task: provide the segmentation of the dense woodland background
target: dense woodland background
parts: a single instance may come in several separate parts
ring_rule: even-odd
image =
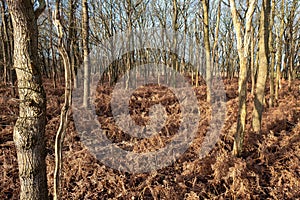
[[[119,1],[86,0],[40,1],[1,0],[0,59],[0,179],[0,199],[45,199],[49,198],[62,199],[266,199],[300,199],[300,55],[300,0],[249,0],[245,1],[223,0],[208,1],[182,0],[161,1],[129,0]],[[146,85],[137,89],[130,101],[130,111],[134,120],[142,126],[149,120],[149,108],[158,102],[166,107],[168,118],[165,126],[158,135],[149,139],[137,139],[120,130],[114,122],[110,105],[114,83],[125,74],[124,91],[141,81],[153,78],[154,72],[146,68],[135,67],[144,63],[165,64],[164,68],[158,71],[158,82],[163,80],[176,87],[176,76],[166,68],[172,68],[187,78],[197,96],[201,117],[196,137],[188,150],[172,165],[150,173],[132,174],[111,169],[99,162],[83,144],[74,124],[71,106],[71,91],[83,83],[82,100],[83,107],[89,107],[92,102],[95,106],[98,118],[109,139],[123,149],[136,152],[154,151],[169,143],[180,127],[180,106],[173,93],[161,85]],[[189,38],[195,46],[191,47],[185,40],[174,38],[165,44],[169,50],[180,46],[184,53],[145,48],[121,54],[113,51],[114,45],[109,47],[107,56],[118,58],[108,65],[104,60],[97,60],[97,68],[90,54],[95,49],[103,48],[109,38],[124,32],[147,30],[157,28],[179,32],[184,37]],[[226,108],[225,119],[218,142],[206,157],[200,159],[198,153],[208,129],[217,122],[211,119],[212,106],[216,95],[213,78],[218,75],[223,79],[226,95]],[[90,76],[98,70],[104,73],[96,91],[96,100],[89,103],[90,90],[89,86]],[[193,55],[201,61],[198,66],[192,66],[182,55]],[[130,45],[147,46],[147,40],[134,40]],[[62,165],[56,160],[63,155]],[[120,105],[123,98],[120,93]],[[80,72],[84,77],[77,77]],[[124,73],[131,69],[130,74]]]

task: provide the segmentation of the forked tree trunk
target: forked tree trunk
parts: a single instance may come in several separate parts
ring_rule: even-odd
[[[21,185],[20,199],[29,200],[33,200],[48,199],[45,158],[46,154],[45,147],[45,141],[46,105],[46,96],[42,84],[41,74],[38,59],[38,37],[37,18],[43,8],[38,9],[34,12],[31,0],[9,0],[8,3],[12,19],[14,31],[14,67],[16,70],[18,82],[18,88],[20,101],[19,110],[19,117],[14,128],[14,140],[17,152],[17,156],[19,169],[20,187]],[[43,6],[44,4],[39,4]]]
[[[259,38],[259,62],[257,74],[257,80],[255,89],[254,104],[252,124],[253,129],[256,133],[261,131],[261,127],[262,115],[264,109],[265,89],[266,82],[267,78],[269,61],[268,57],[269,53],[268,43],[269,35],[269,26],[270,4],[270,0],[264,0],[262,3],[262,7],[260,19]]]
[[[236,6],[234,0],[230,0],[231,15],[232,15],[234,27],[236,32],[236,35],[238,54],[240,62],[239,85],[239,101],[237,125],[237,129],[236,131],[233,149],[233,155],[240,156],[242,152],[243,148],[245,130],[246,120],[246,116],[247,112],[246,105],[247,90],[246,86],[247,82],[247,58],[249,51],[250,38],[251,30],[252,17],[254,12],[254,9],[256,4],[256,0],[252,0],[250,1],[248,10],[246,14],[246,23],[244,39],[243,40],[241,29],[241,22],[239,21]]]

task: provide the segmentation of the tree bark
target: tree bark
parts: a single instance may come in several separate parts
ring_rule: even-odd
[[[14,31],[14,68],[16,69],[20,102],[19,109],[19,117],[14,128],[14,140],[17,152],[17,156],[19,168],[20,186],[21,186],[20,199],[28,200],[35,199],[48,199],[45,158],[46,154],[45,147],[45,141],[46,105],[46,96],[42,84],[41,74],[38,59],[38,36],[37,19],[38,15],[34,11],[31,0],[9,0],[8,3],[10,12],[12,16],[12,20]]]
[[[255,89],[254,102],[254,106],[252,124],[253,129],[256,133],[261,131],[261,127],[262,115],[264,107],[265,91],[265,87],[267,78],[269,62],[268,56],[269,54],[268,42],[269,36],[269,26],[270,4],[270,0],[264,0],[262,3],[262,7],[260,19],[259,38],[259,62],[257,74],[257,80]]]

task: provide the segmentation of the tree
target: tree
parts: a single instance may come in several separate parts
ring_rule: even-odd
[[[49,54],[51,54],[52,59],[50,63],[50,58],[48,58],[49,60],[48,64],[50,65],[48,67],[50,68],[51,72],[52,79],[54,88],[56,88],[57,71],[56,67],[57,69],[56,63],[57,65],[56,58],[56,57],[53,45],[54,44],[53,39],[54,41],[53,32],[53,24],[52,20],[49,20]],[[47,0],[48,8],[48,18],[51,19],[52,19],[52,13],[50,4],[50,0]]]
[[[233,149],[233,155],[240,156],[242,152],[243,146],[245,129],[246,119],[246,114],[247,112],[246,107],[247,87],[246,89],[247,79],[247,57],[249,52],[249,48],[251,29],[252,18],[256,4],[256,0],[250,0],[248,9],[246,15],[246,25],[244,33],[244,40],[242,37],[242,27],[239,18],[234,0],[230,0],[231,13],[233,20],[234,28],[236,32],[237,47],[238,51],[240,69],[239,78],[239,104],[238,111],[237,128],[235,136],[234,144]]]
[[[83,101],[83,105],[84,107],[88,107],[88,100],[90,93],[90,85],[89,87],[90,79],[90,67],[89,48],[89,22],[88,5],[87,0],[82,0],[82,31],[83,49],[84,59],[83,63],[84,67],[84,88]]]
[[[261,131],[261,127],[262,113],[264,108],[265,88],[267,78],[269,62],[269,57],[268,59],[269,51],[268,45],[269,39],[269,26],[270,4],[270,0],[264,0],[262,3],[261,15],[260,16],[259,39],[259,50],[258,54],[259,58],[259,64],[257,74],[257,78],[255,90],[253,115],[252,124],[253,129],[256,133]]]
[[[172,48],[173,48],[175,52],[173,53],[172,53],[171,57],[173,70],[171,71],[172,75],[172,83],[175,88],[176,86],[176,80],[175,69],[177,73],[179,70],[178,56],[179,57],[177,50],[178,48],[178,40],[176,33],[173,38],[172,39]],[[178,21],[179,15],[179,11],[178,0],[173,0],[172,3],[172,8],[173,12],[172,19],[172,29],[174,32],[175,34],[179,29],[179,25]]]
[[[57,29],[58,35],[58,49],[61,56],[63,60],[64,69],[65,73],[65,98],[60,117],[60,124],[56,135],[55,146],[55,160],[54,183],[54,200],[60,199],[60,179],[62,164],[62,150],[64,138],[66,132],[67,124],[68,126],[69,109],[71,105],[72,97],[72,69],[70,61],[70,57],[63,41],[63,27],[61,23],[60,4],[60,0],[56,0],[56,8],[54,16],[54,23]]]
[[[275,11],[275,0],[272,0],[271,7],[271,13],[269,27],[269,39],[268,43],[269,51],[269,55],[268,55],[271,59],[270,66],[269,64],[270,72],[270,76],[269,74],[270,82],[270,97],[269,104],[272,108],[274,105],[274,76],[275,58],[274,43],[273,35],[273,31],[272,31],[274,23]]]
[[[281,0],[281,4],[280,29],[279,34],[277,38],[277,43],[278,45],[276,55],[277,64],[276,67],[276,74],[275,91],[275,97],[276,101],[278,101],[279,95],[279,89],[281,74],[282,56],[282,39],[284,32],[284,4],[285,0]]]
[[[68,30],[68,41],[66,49],[68,53],[69,51],[70,53],[70,60],[73,77],[74,87],[75,89],[77,86],[77,79],[75,75],[76,67],[76,66],[78,63],[78,62],[75,55],[76,53],[76,49],[77,45],[76,36],[77,31],[76,28],[76,18],[75,14],[77,7],[77,0],[70,0],[69,3],[69,14],[68,21],[69,19]]]
[[[203,13],[204,31],[204,44],[205,48],[206,66],[206,80],[207,90],[206,88],[207,94],[207,102],[211,102],[211,62],[210,51],[209,32],[209,15],[208,17],[209,4],[208,0],[202,0],[203,9]]]
[[[214,69],[211,71],[217,71],[215,70],[219,69],[219,59],[218,54],[219,32],[220,26],[221,10],[221,1],[219,1],[218,6],[217,13],[216,24],[214,38],[215,38],[213,43],[212,54],[212,60],[214,65],[213,66]]]
[[[296,78],[296,71],[294,65],[297,63],[293,62],[296,60],[297,54],[295,54],[296,42],[300,38],[295,37],[295,30],[299,30],[296,28],[294,29],[295,24],[299,25],[298,24],[300,23],[294,23],[296,18],[297,9],[299,8],[299,1],[298,0],[294,1],[293,0],[289,13],[288,18],[287,29],[288,29],[287,33],[286,42],[285,42],[287,50],[290,53],[285,55],[288,61],[286,64],[287,64],[287,68],[286,71],[288,75],[288,86],[290,91],[291,89],[291,85],[292,81]]]
[[[8,5],[12,18],[12,22],[14,30],[14,66],[17,75],[19,96],[20,100],[19,111],[19,116],[14,128],[14,142],[16,147],[19,170],[20,185],[21,185],[20,199],[28,200],[29,199],[48,199],[45,158],[46,154],[44,133],[45,135],[46,111],[46,96],[42,84],[38,53],[38,34],[37,19],[45,7],[45,2],[40,0],[38,8],[34,9],[31,0],[8,0]]]

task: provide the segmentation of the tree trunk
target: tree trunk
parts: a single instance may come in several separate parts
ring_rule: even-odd
[[[4,34],[4,29],[2,25],[1,30],[1,46],[2,50],[3,66],[3,79],[5,86],[7,83],[7,72],[8,66],[6,52],[6,48],[7,50]]]
[[[1,5],[2,3],[1,8],[2,25],[1,28],[1,43],[2,49],[3,67],[4,68],[3,75],[3,79],[5,86],[7,83],[7,73],[9,65],[8,64],[7,57],[7,53],[6,53],[8,48],[7,45],[8,44],[6,24],[5,15],[5,1],[4,3],[2,0]]]
[[[56,78],[57,74],[55,52],[53,46],[53,25],[52,21],[50,21],[49,34],[49,47],[51,54],[52,62],[50,63],[52,64],[48,63],[52,66],[50,67],[51,71],[51,75],[54,89],[55,88],[56,88],[57,81]],[[52,16],[52,15],[50,7],[48,10],[48,16],[50,20]],[[49,7],[50,5],[50,0],[47,0],[47,3]]]
[[[255,58],[254,54],[255,46],[254,33],[253,26],[251,26],[251,45],[250,50],[251,48],[250,52],[251,56],[250,66],[251,70],[251,95],[254,95],[255,85]]]
[[[276,101],[278,101],[279,95],[279,90],[281,74],[282,55],[282,39],[284,32],[284,4],[285,0],[282,0],[281,3],[281,15],[279,36],[277,38],[278,41],[277,42],[278,45],[276,55],[277,64],[276,69],[276,74],[275,91],[275,97]]]
[[[77,88],[77,81],[75,72],[76,70],[76,60],[75,56],[76,40],[76,30],[75,25],[76,27],[75,18],[75,13],[77,9],[77,0],[72,0],[70,1],[69,2],[69,16],[68,35],[68,40],[66,49],[70,56],[70,61],[72,73],[73,84],[74,88]]]
[[[289,28],[288,39],[289,46],[290,48],[288,49],[289,55],[289,59],[287,64],[288,66],[287,72],[288,74],[288,87],[291,92],[292,87],[291,89],[292,80],[293,81],[295,77],[294,58],[295,52],[295,42],[297,35],[295,38],[294,33],[295,33],[294,28],[295,14],[297,9],[298,1],[293,1],[292,6],[290,11],[290,15],[288,21],[288,30]]]
[[[84,107],[88,107],[88,103],[90,94],[90,67],[89,48],[89,24],[88,5],[87,0],[82,0],[82,32],[83,42],[84,66],[84,88],[83,101],[83,105]]]
[[[63,60],[64,69],[65,73],[65,97],[63,106],[61,111],[60,120],[60,124],[58,130],[56,134],[55,147],[55,160],[54,183],[54,200],[61,199],[60,192],[60,180],[62,165],[62,150],[64,138],[66,132],[67,124],[68,126],[69,109],[71,105],[72,97],[72,77],[70,59],[66,48],[63,41],[63,28],[61,24],[60,4],[59,0],[56,1],[55,16],[54,23],[57,28],[58,36],[58,49],[61,56]]]
[[[239,85],[239,103],[237,125],[233,149],[233,155],[240,156],[242,152],[243,148],[245,130],[246,120],[247,108],[246,110],[247,87],[247,57],[249,52],[249,48],[251,29],[252,18],[256,2],[256,0],[251,0],[249,6],[248,10],[246,14],[246,23],[244,41],[242,37],[241,26],[241,22],[239,21],[236,6],[234,0],[230,0],[231,15],[232,15],[234,27],[236,32],[236,35],[238,54],[240,62]]]
[[[14,67],[16,70],[18,82],[18,88],[20,100],[19,111],[19,117],[14,128],[14,140],[17,152],[21,190],[20,195],[20,199],[29,200],[34,199],[38,200],[43,199],[48,199],[45,158],[46,154],[45,147],[45,141],[46,105],[46,96],[42,84],[41,74],[38,59],[38,36],[37,19],[38,15],[33,9],[33,5],[30,0],[9,0],[8,3],[12,19],[14,31]],[[38,8],[36,11],[40,11]]]
[[[175,34],[173,38],[172,45],[174,45],[170,48],[173,48],[174,52],[173,51],[171,56],[172,62],[172,66],[173,70],[171,70],[171,79],[173,87],[176,87],[176,71],[177,73],[179,68],[179,64],[178,62],[179,56],[177,51],[178,49],[178,45],[177,32],[179,28],[178,19],[179,11],[178,4],[178,0],[173,0],[172,3],[173,7],[172,24],[172,28]]]
[[[268,57],[269,53],[268,43],[269,33],[269,26],[270,4],[270,0],[264,0],[262,3],[262,7],[260,19],[259,38],[259,62],[257,74],[257,79],[255,92],[254,99],[254,106],[252,123],[253,129],[256,133],[261,131],[261,127],[262,115],[264,107],[265,91],[265,87],[267,78],[269,61]]]
[[[220,24],[221,14],[221,6],[222,2],[220,1],[219,0],[217,15],[215,31],[215,37],[212,50],[212,60],[214,68],[215,73],[216,75],[219,70],[220,72],[219,67],[219,56],[218,51],[219,35]]]
[[[269,28],[269,48],[270,52],[269,57],[271,58],[270,67],[270,97],[269,104],[272,108],[274,105],[274,76],[275,58],[275,54],[273,44],[274,40],[273,39],[273,34],[272,30],[274,22],[275,12],[275,0],[272,0],[271,12]]]
[[[204,44],[205,48],[206,74],[206,80],[207,90],[206,88],[207,94],[207,102],[211,103],[211,62],[210,51],[209,32],[209,15],[208,17],[209,4],[208,0],[202,0],[203,10],[204,34]]]

